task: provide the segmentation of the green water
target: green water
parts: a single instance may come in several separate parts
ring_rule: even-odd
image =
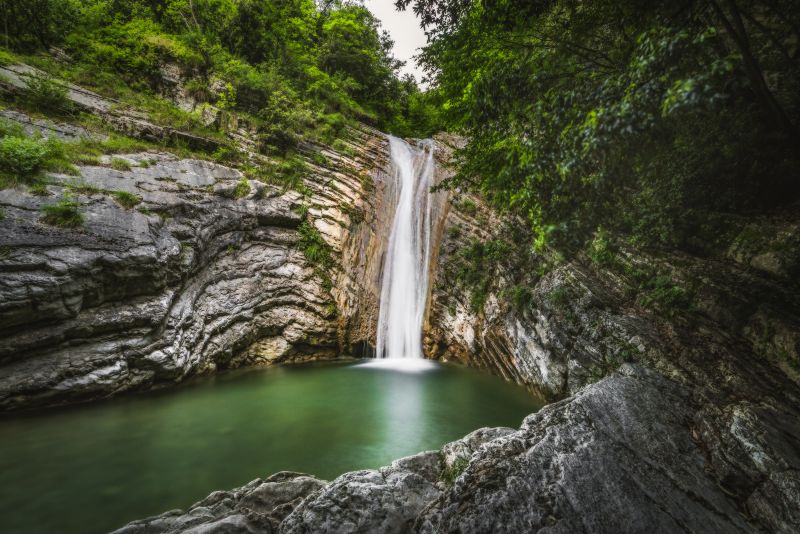
[[[0,533],[79,533],[108,532],[132,520],[176,508],[184,508],[216,489],[228,489],[281,470],[295,470],[330,479],[346,471],[383,466],[398,457],[436,448],[482,426],[518,426],[524,416],[538,409],[541,405],[520,388],[464,368],[438,365],[426,372],[412,373],[360,367],[354,364],[285,367],[217,376],[168,391],[38,414],[0,419]]]

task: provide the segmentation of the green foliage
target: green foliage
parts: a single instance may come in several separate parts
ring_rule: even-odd
[[[392,42],[368,9],[351,1],[316,2],[312,0],[194,0],[82,0],[6,0],[0,6],[0,18],[8,23],[3,44],[19,51],[46,50],[54,44],[61,45],[74,59],[74,63],[53,65],[64,77],[150,111],[152,118],[167,119],[172,126],[202,129],[196,113],[180,113],[172,106],[163,106],[156,95],[167,93],[162,72],[165,65],[180,72],[187,92],[199,102],[214,104],[222,110],[249,114],[257,120],[266,148],[284,152],[296,145],[298,133],[306,132],[332,142],[343,118],[364,120],[383,128],[411,133],[416,122],[410,118],[421,109],[421,94],[412,80],[399,78],[397,71],[402,64],[391,55]]]
[[[30,185],[28,189],[31,194],[37,196],[50,196],[51,193],[49,191],[46,183],[41,182],[37,182],[31,185]]]
[[[15,175],[23,178],[33,176],[43,168],[49,153],[48,144],[45,142],[24,137],[5,136],[0,139],[0,172]]]
[[[465,196],[461,200],[456,203],[456,208],[460,211],[466,215],[470,216],[474,216],[477,212],[477,206],[473,199]]]
[[[130,171],[132,168],[131,164],[127,160],[120,158],[112,158],[110,161],[110,167],[115,170],[122,171]]]
[[[329,272],[334,266],[334,261],[331,249],[318,230],[309,221],[304,220],[298,228],[299,238],[298,244],[304,255],[309,262],[315,266],[315,271],[322,280],[322,286],[327,291],[332,290],[332,281]]]
[[[229,82],[224,85],[225,86],[224,90],[220,92],[217,96],[216,106],[220,109],[224,110],[228,109],[232,109],[236,108],[236,90],[234,86]]]
[[[72,192],[87,195],[93,195],[103,193],[103,189],[95,185],[88,183],[83,178],[71,180],[64,185]]]
[[[458,249],[446,265],[447,272],[446,277],[458,286],[465,290],[469,296],[471,309],[475,312],[482,310],[493,284],[496,280],[503,260],[507,258],[511,247],[507,241],[500,239],[492,239],[485,242],[477,239],[472,239],[467,243]]]
[[[467,148],[458,152],[458,172],[448,185],[478,190],[498,208],[527,217],[539,251],[551,244],[570,254],[585,248],[599,227],[647,246],[683,246],[708,213],[765,210],[796,201],[800,193],[797,145],[800,116],[800,75],[788,43],[800,23],[800,14],[788,0],[749,0],[745,2],[608,0],[588,2],[507,0],[490,4],[468,0],[398,0],[403,7],[412,4],[427,25],[431,40],[421,56],[434,80],[448,125],[468,138]]]
[[[63,199],[57,203],[42,206],[41,209],[43,215],[41,219],[44,223],[54,226],[64,228],[75,228],[83,225],[85,219],[79,210],[81,204],[72,200],[71,196],[65,194]]]
[[[17,50],[28,51],[59,44],[78,21],[80,2],[76,0],[4,0],[0,5],[0,17],[4,34],[0,34],[0,43]]]
[[[598,228],[593,239],[590,244],[589,249],[589,256],[592,261],[599,265],[608,265],[613,263],[615,256],[608,235],[602,228]]]
[[[569,293],[566,287],[562,286],[559,286],[550,291],[547,295],[546,298],[549,303],[558,308],[562,308],[566,306],[569,301]]]
[[[142,200],[139,196],[129,192],[123,191],[114,191],[112,195],[116,202],[121,206],[126,209],[131,209],[140,204]]]
[[[38,112],[47,112],[51,114],[60,115],[70,114],[73,110],[72,102],[68,98],[68,91],[67,87],[57,81],[50,75],[37,73],[25,79],[27,90],[24,96],[25,104],[30,108]]]
[[[19,182],[32,183],[44,170],[76,175],[77,170],[72,164],[69,152],[72,147],[54,138],[45,139],[38,136],[28,136],[22,128],[15,123],[0,121],[0,187],[6,187],[15,185]]]
[[[245,197],[250,194],[251,188],[248,179],[244,177],[237,182],[237,184],[231,193],[231,197],[235,199],[240,199]]]
[[[452,487],[457,479],[466,469],[469,465],[469,459],[462,457],[457,457],[450,466],[445,466],[440,475],[440,480],[448,487]]]
[[[644,282],[640,288],[642,292],[637,299],[639,304],[646,307],[655,309],[667,316],[672,317],[683,311],[691,310],[692,299],[691,293],[685,288],[673,281],[672,277],[666,274],[661,274],[650,278]]]
[[[303,132],[309,128],[314,122],[311,113],[307,110],[294,92],[284,89],[277,89],[270,94],[263,107],[258,111],[258,117],[264,122],[258,127],[259,139],[263,144],[262,149],[272,152],[284,154],[297,146]]]

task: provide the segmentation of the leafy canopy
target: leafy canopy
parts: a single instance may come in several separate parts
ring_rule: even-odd
[[[286,149],[301,130],[313,127],[328,127],[328,120],[307,120],[321,115],[339,114],[405,135],[412,134],[409,116],[419,107],[420,92],[413,80],[397,75],[402,63],[391,55],[392,41],[369,10],[355,0],[329,0],[319,3],[312,0],[4,0],[0,5],[0,45],[25,53],[60,45],[77,60],[86,82],[98,84],[121,77],[132,90],[157,94],[162,90],[164,64],[176,64],[191,82],[196,96],[224,108],[262,114],[282,121],[265,133],[265,145]],[[286,135],[275,135],[278,129]]]
[[[690,245],[694,231],[709,212],[765,210],[798,199],[797,130],[800,119],[800,78],[796,51],[800,14],[789,0],[548,0],[397,0],[398,8],[412,7],[426,26],[430,40],[421,57],[440,94],[449,126],[467,136],[468,145],[459,155],[459,171],[449,185],[477,189],[497,207],[525,215],[535,233],[535,245],[555,244],[568,251],[585,247],[600,226],[650,245]]]

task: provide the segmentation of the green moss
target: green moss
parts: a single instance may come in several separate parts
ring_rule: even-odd
[[[365,214],[364,210],[350,204],[345,204],[340,207],[341,211],[349,217],[352,224],[359,224],[365,220]]]
[[[338,314],[338,310],[335,302],[331,301],[325,307],[324,312],[326,317],[330,319],[336,318]]]
[[[440,475],[440,480],[445,483],[448,487],[452,487],[458,478],[466,469],[469,465],[469,461],[467,458],[459,457],[449,466],[445,466]]]
[[[354,157],[357,153],[353,147],[348,143],[342,139],[338,138],[333,141],[332,146],[333,149],[341,154],[351,157]]]
[[[58,227],[67,228],[74,228],[82,225],[85,219],[78,209],[82,206],[66,195],[61,201],[55,204],[45,205],[40,208],[43,214],[41,221],[47,224]]]
[[[234,199],[240,199],[245,197],[249,195],[251,191],[251,187],[247,178],[243,177],[238,181],[236,186],[230,193],[230,197]]]
[[[691,311],[692,297],[691,292],[685,288],[680,286],[673,281],[671,276],[667,274],[659,274],[644,282],[640,287],[641,292],[637,298],[637,302],[644,307],[653,309],[669,317],[674,317],[683,311]]]
[[[330,277],[329,270],[333,268],[334,264],[333,256],[330,247],[316,228],[309,221],[303,221],[298,229],[300,239],[298,243],[301,250],[308,261],[315,266],[315,271],[319,275],[323,282],[323,288],[327,291],[332,290],[332,281]]]
[[[152,159],[144,159],[139,162],[136,166],[140,168],[149,168],[149,167],[158,163],[157,159],[150,158]]]
[[[557,307],[561,308],[565,307],[569,300],[569,293],[565,286],[559,286],[550,291],[547,295],[546,298],[548,302]]]
[[[313,152],[310,156],[311,161],[317,165],[322,166],[327,166],[329,163],[329,159],[323,153],[319,152]]]
[[[369,172],[364,172],[361,176],[360,180],[363,191],[367,193],[374,191],[375,187],[374,182],[372,177]]]
[[[112,195],[116,202],[121,206],[126,209],[131,209],[137,205],[141,203],[142,200],[139,196],[129,192],[123,191],[114,191]]]
[[[7,65],[12,65],[20,62],[18,58],[15,55],[4,49],[0,48],[0,65],[6,66]]]

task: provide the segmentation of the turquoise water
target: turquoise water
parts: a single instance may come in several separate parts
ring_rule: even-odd
[[[349,363],[282,367],[206,378],[168,391],[41,413],[0,419],[0,533],[81,533],[108,532],[132,520],[176,508],[184,508],[216,489],[228,489],[281,470],[294,470],[329,479],[349,470],[380,467],[399,457],[436,448],[482,426],[518,426],[524,416],[541,406],[523,389],[461,367],[435,364],[425,372],[407,373]]]

